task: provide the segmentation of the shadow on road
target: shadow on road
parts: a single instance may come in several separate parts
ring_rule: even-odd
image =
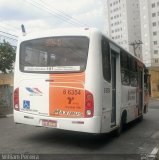
[[[61,130],[49,129],[45,129],[47,130],[43,130],[36,134],[30,135],[23,137],[25,140],[31,143],[37,143],[41,146],[42,145],[58,145],[76,147],[90,150],[94,150],[99,149],[103,147],[105,147],[114,141],[118,138],[121,138],[119,137],[116,138],[113,133],[107,134],[96,135],[83,133],[69,131]],[[140,124],[136,121],[133,122],[127,125],[123,132],[121,136],[123,136],[129,132],[131,132],[131,128],[132,129],[138,125]]]
[[[96,135],[83,133],[75,132],[60,130],[50,130],[50,129],[46,131],[38,134],[38,132],[36,135],[27,137],[27,140],[33,142],[33,141],[39,143],[51,144],[58,145],[60,144],[64,146],[66,145],[66,146],[70,145],[76,147],[91,149],[91,150],[99,148],[108,144],[112,141],[114,140],[113,135],[109,134]]]

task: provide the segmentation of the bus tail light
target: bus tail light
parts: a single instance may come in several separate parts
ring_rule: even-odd
[[[94,113],[94,103],[93,94],[86,90],[85,93],[85,118],[88,118],[93,117]]]
[[[14,92],[14,109],[17,111],[19,111],[19,88],[16,88]]]

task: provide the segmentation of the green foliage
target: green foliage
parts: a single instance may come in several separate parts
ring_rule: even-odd
[[[3,71],[1,72],[6,73],[13,70],[13,64],[15,61],[15,55],[16,55],[15,51],[16,49],[10,45],[11,44],[5,41],[2,42],[4,43],[0,43],[0,71]]]

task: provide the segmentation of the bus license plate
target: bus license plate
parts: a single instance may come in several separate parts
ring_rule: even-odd
[[[42,126],[56,128],[57,126],[57,122],[52,120],[42,120]]]

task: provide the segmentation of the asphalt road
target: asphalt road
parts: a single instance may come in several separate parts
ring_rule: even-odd
[[[95,156],[95,155],[100,156],[104,159],[103,155],[116,155],[118,156],[123,155],[127,155],[131,160],[131,156],[136,155],[141,155],[150,154],[155,147],[158,147],[159,143],[159,101],[151,101],[148,114],[145,115],[142,122],[136,122],[129,124],[125,130],[120,137],[115,137],[111,134],[106,134],[99,136],[81,133],[67,131],[37,127],[25,125],[16,125],[13,121],[13,117],[0,118],[0,154],[9,153],[13,153],[46,154],[58,154],[59,156],[64,155],[61,157],[66,158],[64,154],[70,155],[74,155],[72,159],[78,159],[75,155],[83,155],[89,159],[90,155]]]

